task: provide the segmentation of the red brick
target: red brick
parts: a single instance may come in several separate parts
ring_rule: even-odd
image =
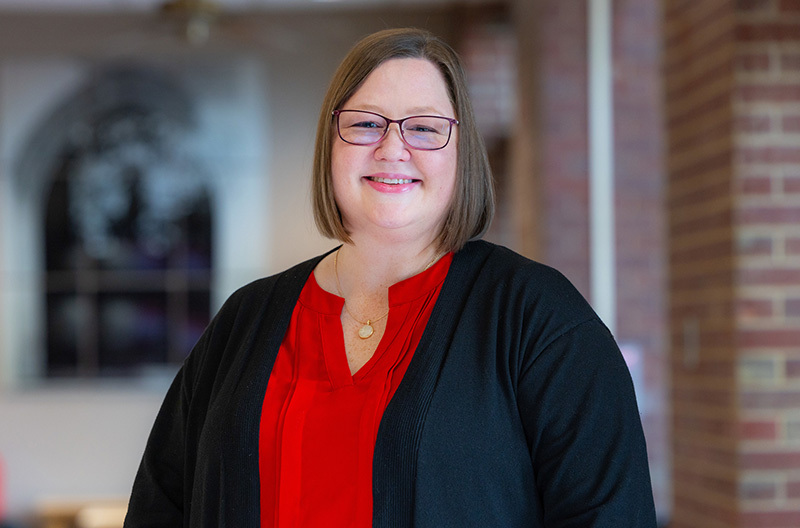
[[[673,402],[680,403],[685,403],[691,405],[695,405],[701,401],[704,405],[712,406],[727,407],[733,404],[737,396],[730,390],[719,390],[682,387],[674,391]]]
[[[690,219],[684,219],[676,220],[671,227],[671,232],[672,236],[693,235],[709,230],[721,228],[727,228],[731,225],[732,219],[732,214],[730,210],[725,209],[720,211],[713,211],[704,216]],[[681,202],[670,204],[674,209],[684,204]]]
[[[773,39],[772,35],[777,32],[773,28],[775,24],[739,23],[735,29],[736,41],[768,41]]]
[[[745,511],[741,512],[741,523],[739,526],[750,528],[785,528],[791,526],[800,526],[800,511],[795,510],[779,511],[774,510],[766,511]]]
[[[796,298],[788,298],[785,303],[785,312],[786,316],[793,317],[800,317],[800,299]]]
[[[671,260],[679,262],[696,262],[713,260],[731,255],[730,243],[723,241],[723,242],[679,250],[675,249],[671,255]]]
[[[673,501],[674,509],[673,517],[668,525],[672,528],[694,528],[710,526],[719,527],[739,527],[739,512],[732,506],[719,505],[719,501],[705,499],[704,494],[696,492],[704,489],[696,487],[692,490],[683,490],[679,484],[676,489]],[[735,505],[734,501],[726,501],[726,503]]]
[[[706,11],[702,17],[694,17],[690,24],[685,24],[689,19],[684,13],[679,17],[682,23],[680,31],[669,31],[666,44],[670,48],[680,47],[687,48],[683,42],[695,40],[690,37],[697,31],[701,31],[720,19],[725,17],[732,12],[730,2],[717,2],[716,9]],[[694,43],[691,49],[696,52],[703,52],[707,50],[703,48],[718,48],[720,38],[716,38],[711,42],[705,42],[701,44]],[[688,6],[684,11],[689,11],[697,5],[696,0],[692,2],[687,2]]]
[[[766,348],[777,348],[796,347],[800,350],[800,329],[771,329],[767,330],[740,330],[738,333],[738,344],[743,347]],[[796,401],[800,406],[800,398]]]
[[[780,69],[785,72],[788,72],[800,70],[800,54],[787,52],[780,56]]]
[[[706,184],[699,188],[690,192],[683,193],[680,197],[680,206],[689,206],[704,203],[722,196],[727,196],[731,191],[731,183],[728,179],[710,184]],[[740,186],[751,180],[758,180],[766,177],[759,174],[760,175],[754,176],[743,177],[736,181]]]
[[[735,120],[735,127],[738,132],[747,133],[760,133],[769,132],[771,129],[771,119],[767,116],[754,116],[751,115],[747,116],[738,116]]]
[[[783,117],[782,122],[782,127],[785,132],[792,133],[800,132],[800,116],[796,115],[792,115]]]
[[[702,417],[687,415],[677,415],[673,417],[673,427],[683,430],[690,430],[699,433],[705,433],[718,436],[729,436],[737,433],[736,424],[731,420],[724,418],[718,418]]]
[[[796,359],[786,360],[786,373],[787,377],[794,379],[795,378],[800,378],[800,359],[794,360]]]
[[[796,206],[784,206],[776,205],[770,206],[742,207],[739,212],[738,219],[742,224],[747,226],[769,224],[800,224],[800,205]]]
[[[744,440],[774,440],[777,436],[777,427],[774,421],[746,421],[740,424],[740,434]]]
[[[773,303],[771,300],[757,299],[739,299],[737,302],[737,314],[740,319],[751,319],[768,318],[773,315]]]
[[[800,148],[796,147],[742,147],[738,152],[741,162],[746,163],[800,163]]]
[[[800,0],[779,0],[779,10],[783,12],[790,12],[788,13],[796,12],[800,12]]]
[[[755,176],[753,177],[744,177],[737,180],[739,191],[748,195],[767,195],[772,193],[772,179],[767,176]]]
[[[788,498],[795,499],[800,498],[800,480],[790,480],[787,484],[787,492]]]
[[[795,24],[787,22],[765,23],[745,23],[737,25],[735,31],[736,39],[741,42],[764,42],[787,41],[792,41],[800,39],[800,28]]]
[[[766,53],[749,53],[747,54],[741,54],[736,57],[736,65],[739,70],[750,72],[765,72],[769,70],[770,66],[770,56]]]
[[[733,494],[737,492],[737,483],[728,477],[711,474],[688,467],[684,466],[675,468],[675,475],[681,482],[703,488],[709,489],[724,490]],[[730,461],[730,455],[726,453],[720,453],[716,450],[712,452],[714,458],[723,463]],[[705,458],[710,453],[702,454],[699,450],[695,453],[685,452],[686,458],[696,458],[711,461],[711,458]]]
[[[786,176],[783,181],[783,192],[786,194],[800,194],[800,176]]]
[[[747,452],[741,454],[742,469],[749,470],[762,470],[777,469],[781,470],[794,469],[800,469],[800,451],[789,451],[776,449],[771,451]]]
[[[800,391],[785,390],[783,391],[745,391],[740,395],[742,407],[749,409],[793,409],[800,406]],[[800,452],[796,454],[800,457]]]
[[[741,11],[758,12],[768,12],[772,10],[774,0],[737,0],[736,5],[737,10]]]
[[[788,268],[773,268],[769,269],[745,269],[740,271],[738,276],[742,285],[753,286],[795,286],[800,284],[800,269]]]
[[[792,255],[800,255],[800,238],[791,237],[787,237],[785,245],[787,254]]]
[[[796,102],[800,101],[800,85],[796,84],[748,84],[738,86],[736,89],[737,96],[742,100],[746,102]]]

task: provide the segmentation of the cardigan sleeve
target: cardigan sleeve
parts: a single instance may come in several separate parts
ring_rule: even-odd
[[[626,365],[610,333],[600,321],[594,318],[572,327],[556,337],[532,356],[519,377],[518,403],[529,446],[537,486],[544,512],[544,526],[551,528],[616,528],[625,527],[650,528],[656,525],[645,443],[631,379]]]
[[[188,400],[184,384],[185,372],[183,367],[171,385],[159,412],[151,432],[134,484],[124,525],[125,528],[150,527],[175,527],[184,525],[183,514],[185,449],[184,428],[188,405]]]
[[[184,362],[169,388],[152,427],[134,482],[124,526],[128,528],[146,527],[150,528],[188,526],[189,511],[185,511],[191,503],[191,496],[198,431],[202,427],[210,391],[210,381],[201,377],[203,372],[213,376],[214,368],[205,368],[212,362],[209,357],[210,342],[215,334],[224,334],[218,327],[227,327],[226,309],[237,303],[233,295],[211,322]]]

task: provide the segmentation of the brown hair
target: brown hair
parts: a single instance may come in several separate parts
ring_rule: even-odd
[[[332,143],[337,137],[334,129],[332,112],[337,109],[355,93],[370,73],[387,60],[397,58],[421,58],[431,61],[443,74],[453,108],[459,121],[458,126],[456,184],[452,201],[437,239],[439,251],[457,251],[470,239],[480,237],[488,228],[494,213],[494,195],[492,177],[485,146],[477,127],[468,93],[465,74],[458,55],[447,43],[425,30],[409,28],[383,30],[367,36],[355,45],[340,64],[333,77],[322,104],[317,130],[313,176],[313,205],[316,224],[324,236],[350,243],[349,234],[345,228],[334,196],[331,171],[331,157]]]

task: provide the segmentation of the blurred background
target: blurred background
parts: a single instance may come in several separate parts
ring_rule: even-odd
[[[422,26],[450,41],[465,60],[478,120],[487,142],[498,188],[498,215],[488,238],[561,270],[587,296],[618,339],[634,380],[647,439],[659,523],[672,528],[800,527],[800,0],[171,0],[0,0],[0,521],[12,526],[111,527],[131,485],[150,427],[170,379],[215,310],[236,287],[333,247],[315,232],[309,204],[309,179],[319,104],[335,67],[355,40],[380,28]]]

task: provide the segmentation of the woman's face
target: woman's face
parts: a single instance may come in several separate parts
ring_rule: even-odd
[[[332,147],[332,177],[335,198],[341,212],[345,228],[356,238],[361,234],[372,234],[398,241],[426,237],[432,241],[438,234],[454,193],[457,161],[457,126],[453,125],[449,143],[440,150],[414,150],[404,143],[397,124],[391,124],[387,133],[378,144],[365,146],[346,143],[336,134]],[[401,58],[387,60],[371,73],[352,97],[341,106],[340,110],[366,110],[395,120],[416,115],[432,115],[454,118],[455,114],[443,76],[436,66],[426,59]]]

